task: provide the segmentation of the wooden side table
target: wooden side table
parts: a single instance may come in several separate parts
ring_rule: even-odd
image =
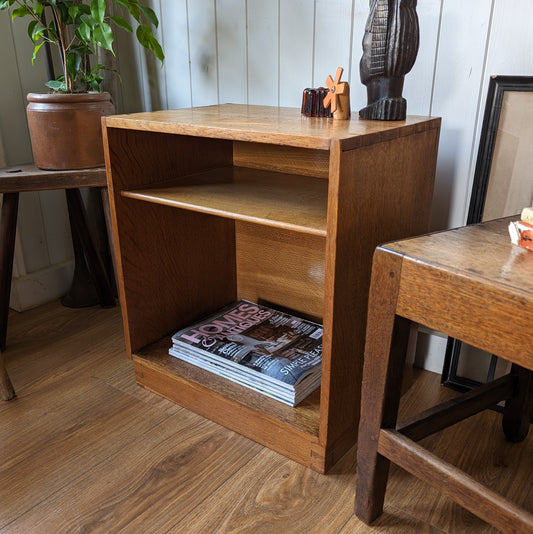
[[[358,517],[368,523],[381,514],[390,461],[432,485],[481,518],[505,532],[533,532],[533,515],[495,493],[458,469],[425,450],[416,441],[506,399],[502,427],[509,441],[521,441],[528,432],[533,406],[533,353],[531,339],[533,327],[533,253],[512,245],[506,228],[512,217],[382,245],[375,251],[369,307],[359,434],[355,509]],[[510,374],[398,424],[397,415],[408,328],[411,321],[422,324],[511,361],[513,366]]]
[[[69,216],[73,237],[73,242],[78,266],[82,259],[87,261],[88,268],[95,285],[98,298],[102,306],[115,306],[114,293],[102,260],[89,229],[86,211],[79,192],[80,187],[97,187],[102,189],[104,207],[108,212],[106,172],[104,168],[87,169],[71,171],[47,171],[39,169],[33,165],[23,165],[7,169],[0,170],[0,193],[3,193],[3,201],[0,223],[0,397],[7,401],[14,396],[14,391],[4,366],[1,353],[5,351],[10,294],[18,208],[19,192],[25,192],[58,189],[65,189],[69,211]]]

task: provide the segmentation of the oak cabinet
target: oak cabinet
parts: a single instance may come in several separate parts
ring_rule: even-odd
[[[303,117],[298,109],[226,104],[217,106],[113,116],[103,119],[105,151],[119,287],[127,349],[140,385],[320,472],[325,472],[356,442],[369,281],[373,251],[378,244],[428,231],[440,124],[439,118],[412,117],[396,122],[364,121],[354,118],[347,121]],[[289,407],[167,355],[171,336],[177,330],[240,298],[272,305],[318,321],[324,324],[322,377],[321,388],[296,407]]]

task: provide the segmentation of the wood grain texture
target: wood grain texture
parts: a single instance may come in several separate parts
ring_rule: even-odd
[[[328,236],[326,254],[324,367],[322,393],[328,415],[322,422],[330,426],[328,430],[323,426],[321,436],[325,443],[336,440],[340,432],[348,432],[355,436],[358,422],[368,295],[373,251],[377,245],[400,236],[416,235],[427,231],[429,227],[430,205],[436,161],[436,148],[438,141],[438,130],[431,129],[406,137],[399,137],[389,142],[347,150],[342,143],[334,144],[330,158],[330,186],[328,212]]]
[[[142,384],[208,416],[211,406],[222,405],[226,424],[214,406],[213,418],[310,465],[321,472],[330,468],[354,443],[356,436],[367,296],[372,252],[381,241],[427,231],[440,119],[413,117],[398,122],[305,120],[299,110],[259,106],[223,105],[183,110],[115,116],[105,119],[106,161],[127,345],[131,352],[143,355],[135,362]],[[248,419],[246,403],[240,404],[235,393],[222,400],[220,387],[213,395],[188,378],[173,375],[161,363],[147,365],[150,355],[143,349],[196,319],[213,312],[239,297],[261,300],[323,320],[325,326],[320,404],[312,409],[320,418],[318,439],[315,431],[302,435],[271,420],[271,412],[265,408],[265,425],[280,427],[268,437],[258,421],[260,410]]]
[[[299,175],[235,167],[223,167],[155,185],[123,191],[122,195],[127,198],[132,198],[218,216],[318,235],[326,236],[327,181]]]
[[[491,491],[485,486],[455,467],[444,461],[394,430],[384,429],[380,432],[378,452],[385,456],[398,465],[434,487],[491,524],[508,534],[520,534],[533,531],[533,515],[520,508],[512,502]]]
[[[140,136],[138,132],[108,129],[104,129],[105,153],[120,300],[122,304],[127,346],[130,353],[223,306],[235,298],[234,255],[226,253],[234,247],[233,221],[216,219],[204,214],[189,215],[179,210],[124,198],[119,194],[123,188],[158,182],[167,177],[173,177],[232,163],[231,144],[224,141],[196,139],[191,137],[171,136],[150,133]],[[180,261],[173,248],[186,252],[188,261]],[[219,280],[218,284],[206,285],[206,279]],[[208,245],[199,237],[207,234],[210,238]]]
[[[302,149],[290,146],[285,146],[267,145],[260,143],[255,143],[235,141],[233,162],[235,166],[264,169],[278,172],[282,172],[307,176],[313,176],[321,178],[328,178],[329,174],[329,152],[325,150],[316,150]]]
[[[302,118],[300,110],[296,108],[283,108],[264,106],[250,106],[238,104],[224,104],[217,106],[208,106],[197,108],[116,115],[104,119],[104,124],[109,128],[117,128],[200,137],[273,144],[315,149],[329,150],[332,139],[341,139],[349,142],[350,148],[377,143],[431,128],[438,128],[441,120],[412,116],[403,121],[365,121],[356,119],[348,121],[336,121],[317,118]]]
[[[290,410],[279,403],[252,392],[243,387],[198,370],[194,367],[167,356],[168,348],[160,351],[158,357],[152,348],[148,346],[146,355],[134,355],[135,372],[139,384],[195,412],[320,472],[325,472],[325,460],[323,450],[317,445],[318,415],[317,405],[319,397],[316,393],[307,399],[295,410]]]
[[[528,251],[512,245],[507,234],[509,218],[474,227],[468,227],[434,235],[428,239],[408,240],[396,250],[406,255],[402,270],[402,288],[399,296],[397,313],[408,316],[413,320],[507,359],[527,368],[531,365],[531,347],[528,339],[521,336],[516,336],[516,332],[528,331],[533,309],[533,259]],[[485,318],[476,328],[470,328],[472,316]],[[415,307],[408,295],[418,294]],[[419,279],[424,279],[424,284],[419,287]]]
[[[494,534],[496,530],[402,470],[392,467],[384,514],[370,528],[352,515],[356,449],[352,449],[325,477],[136,385],[132,366],[126,355],[119,310],[98,307],[76,310],[53,303],[10,317],[11,344],[4,356],[18,391],[17,399],[0,404],[0,421],[2,428],[0,534],[37,532],[73,533],[148,532],[154,533],[229,532],[274,532],[326,534],[418,532],[436,534]],[[486,412],[425,439],[427,448],[533,512],[529,465],[533,449],[532,436],[519,444],[510,444],[502,438],[500,414]],[[452,390],[439,387],[439,375],[421,371],[400,404],[400,418],[456,395]],[[486,441],[477,439],[481,431],[489,433]]]
[[[533,257],[503,239],[510,218],[406,240],[378,247],[375,258],[367,335],[364,386],[361,408],[362,414],[359,439],[356,514],[368,523],[381,514],[387,475],[384,465],[390,460],[436,488],[481,518],[505,532],[527,532],[533,529],[533,514],[491,490],[486,480],[479,481],[412,440],[427,436],[504,399],[512,399],[506,405],[505,422],[506,434],[517,440],[523,439],[530,425],[532,412],[531,387],[531,370],[533,366],[529,340],[525,341],[520,333],[531,330],[533,286],[526,274],[533,268]],[[396,426],[396,400],[401,381],[396,358],[388,346],[393,338],[390,326],[395,317],[397,321],[413,320],[465,341],[476,340],[479,346],[514,363],[513,373],[418,415]],[[480,441],[491,439],[484,433],[479,436]],[[516,328],[509,328],[509,320]]]
[[[245,223],[236,223],[236,251],[237,285],[238,296],[255,302],[262,301],[292,310],[297,313],[321,323],[323,315],[325,263],[325,239],[319,236],[307,235]]]
[[[403,368],[408,339],[404,338],[404,347],[394,350],[395,333],[398,333],[396,317],[393,312],[398,295],[401,272],[401,257],[384,254],[378,249],[374,255],[369,302],[364,368],[361,387],[361,413],[358,440],[358,466],[356,482],[355,511],[357,516],[368,524],[376,519],[382,511],[390,464],[389,460],[378,453],[379,428],[395,426],[401,391],[401,373]]]
[[[48,171],[37,168],[35,165],[19,165],[13,167],[0,169],[0,193],[18,192],[87,187],[105,187],[107,183],[105,170],[103,167],[90,169],[83,169],[72,171]]]

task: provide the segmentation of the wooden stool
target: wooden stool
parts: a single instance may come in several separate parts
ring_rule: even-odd
[[[114,293],[101,257],[98,251],[88,225],[87,214],[79,191],[79,187],[97,187],[102,189],[104,210],[108,210],[105,168],[88,169],[69,171],[45,171],[37,168],[33,165],[23,165],[7,169],[0,170],[0,193],[4,193],[0,223],[0,398],[8,400],[14,396],[14,391],[3,363],[1,352],[5,352],[10,294],[18,208],[19,192],[25,192],[58,189],[65,189],[68,207],[76,261],[75,272],[82,261],[86,261],[90,275],[94,283],[100,304],[106,307],[115,305]]]
[[[370,295],[358,446],[355,513],[367,524],[380,515],[382,511],[390,461],[430,484],[484,520],[505,532],[533,532],[533,515],[484,486],[457,468],[445,462],[423,448],[416,441],[505,400],[503,429],[509,441],[521,441],[527,436],[533,410],[533,352],[531,338],[533,330],[533,252],[511,245],[506,226],[514,217],[382,245],[375,251]],[[410,321],[422,324],[511,361],[511,374],[397,424],[397,415]]]

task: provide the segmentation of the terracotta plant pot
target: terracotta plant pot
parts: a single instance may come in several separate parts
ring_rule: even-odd
[[[105,93],[57,94],[49,94],[31,93],[27,95],[27,116],[35,166],[47,170],[59,170],[91,168],[104,165],[104,159],[101,126],[101,117],[114,114],[115,109],[110,94]]]

